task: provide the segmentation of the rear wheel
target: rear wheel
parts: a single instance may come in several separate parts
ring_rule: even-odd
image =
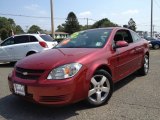
[[[150,56],[146,55],[144,57],[143,66],[138,70],[140,71],[138,71],[140,75],[147,75],[149,70],[149,57]]]
[[[160,45],[156,44],[152,47],[155,49],[159,49],[160,47]]]
[[[109,73],[107,71],[103,70],[98,70],[93,76],[91,79],[90,86],[88,93],[88,97],[87,100],[90,105],[95,107],[98,106],[102,105],[107,102],[110,98],[112,94],[113,90],[113,86],[111,77]]]

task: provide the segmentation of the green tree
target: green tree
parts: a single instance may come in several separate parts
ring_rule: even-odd
[[[16,27],[16,25],[13,19],[9,18],[8,21],[9,22],[12,29]]]
[[[12,29],[14,33],[24,33],[22,32],[23,30],[18,24],[17,26],[13,19],[9,18],[8,19],[4,17],[0,17],[0,36],[2,40],[3,38],[3,40],[8,37],[12,35]]]
[[[5,28],[1,28],[3,29],[0,29],[0,35],[2,40],[6,39],[8,36],[8,32]]]
[[[3,40],[10,36],[10,33],[12,25],[10,23],[11,20],[14,21],[11,19],[8,20],[8,19],[4,17],[0,17],[0,36],[2,40]],[[10,20],[10,21],[9,22],[9,20]]]
[[[81,25],[80,26],[80,30],[85,30],[93,28],[92,27],[92,25],[83,25],[85,26]]]
[[[136,31],[136,23],[135,22],[131,17],[128,23],[128,28],[134,31]]]
[[[40,27],[36,25],[33,25],[29,28],[28,33],[33,33],[42,32],[43,31]]]
[[[24,33],[24,32],[20,25],[17,25],[15,28],[16,34],[19,34]]]
[[[64,24],[60,25],[58,25],[57,28],[56,32],[64,32],[65,30],[64,26],[66,25]]]
[[[96,28],[109,27],[118,27],[118,25],[110,21],[109,19],[105,18],[103,19],[102,19],[96,22],[92,25],[92,28]]]
[[[128,28],[128,25],[123,25],[124,28]]]
[[[70,12],[68,15],[67,19],[66,19],[64,27],[64,31],[70,34],[71,34],[80,30],[80,26],[78,20],[76,16],[73,12]]]

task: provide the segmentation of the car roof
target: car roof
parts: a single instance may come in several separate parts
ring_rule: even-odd
[[[89,31],[101,29],[112,30],[119,30],[123,29],[124,30],[128,30],[133,31],[127,28],[121,27],[105,27],[103,28],[97,28],[85,30],[83,31]]]
[[[36,36],[43,35],[47,35],[45,34],[38,34],[34,33],[36,34],[20,34],[11,36],[11,37],[20,36]]]

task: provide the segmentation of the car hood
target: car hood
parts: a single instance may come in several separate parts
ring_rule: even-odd
[[[57,49],[53,49],[34,54],[27,57],[26,57],[18,62],[17,62],[16,66],[28,69],[50,69],[66,64],[76,62],[78,62],[85,57],[85,56],[90,55],[94,53],[100,49],[94,48],[59,48]],[[81,60],[80,64],[82,62]]]

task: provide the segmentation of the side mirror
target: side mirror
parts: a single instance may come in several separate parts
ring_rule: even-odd
[[[121,41],[117,41],[115,47],[115,48],[119,48],[128,46],[129,45],[128,42],[127,42],[123,40]]]

